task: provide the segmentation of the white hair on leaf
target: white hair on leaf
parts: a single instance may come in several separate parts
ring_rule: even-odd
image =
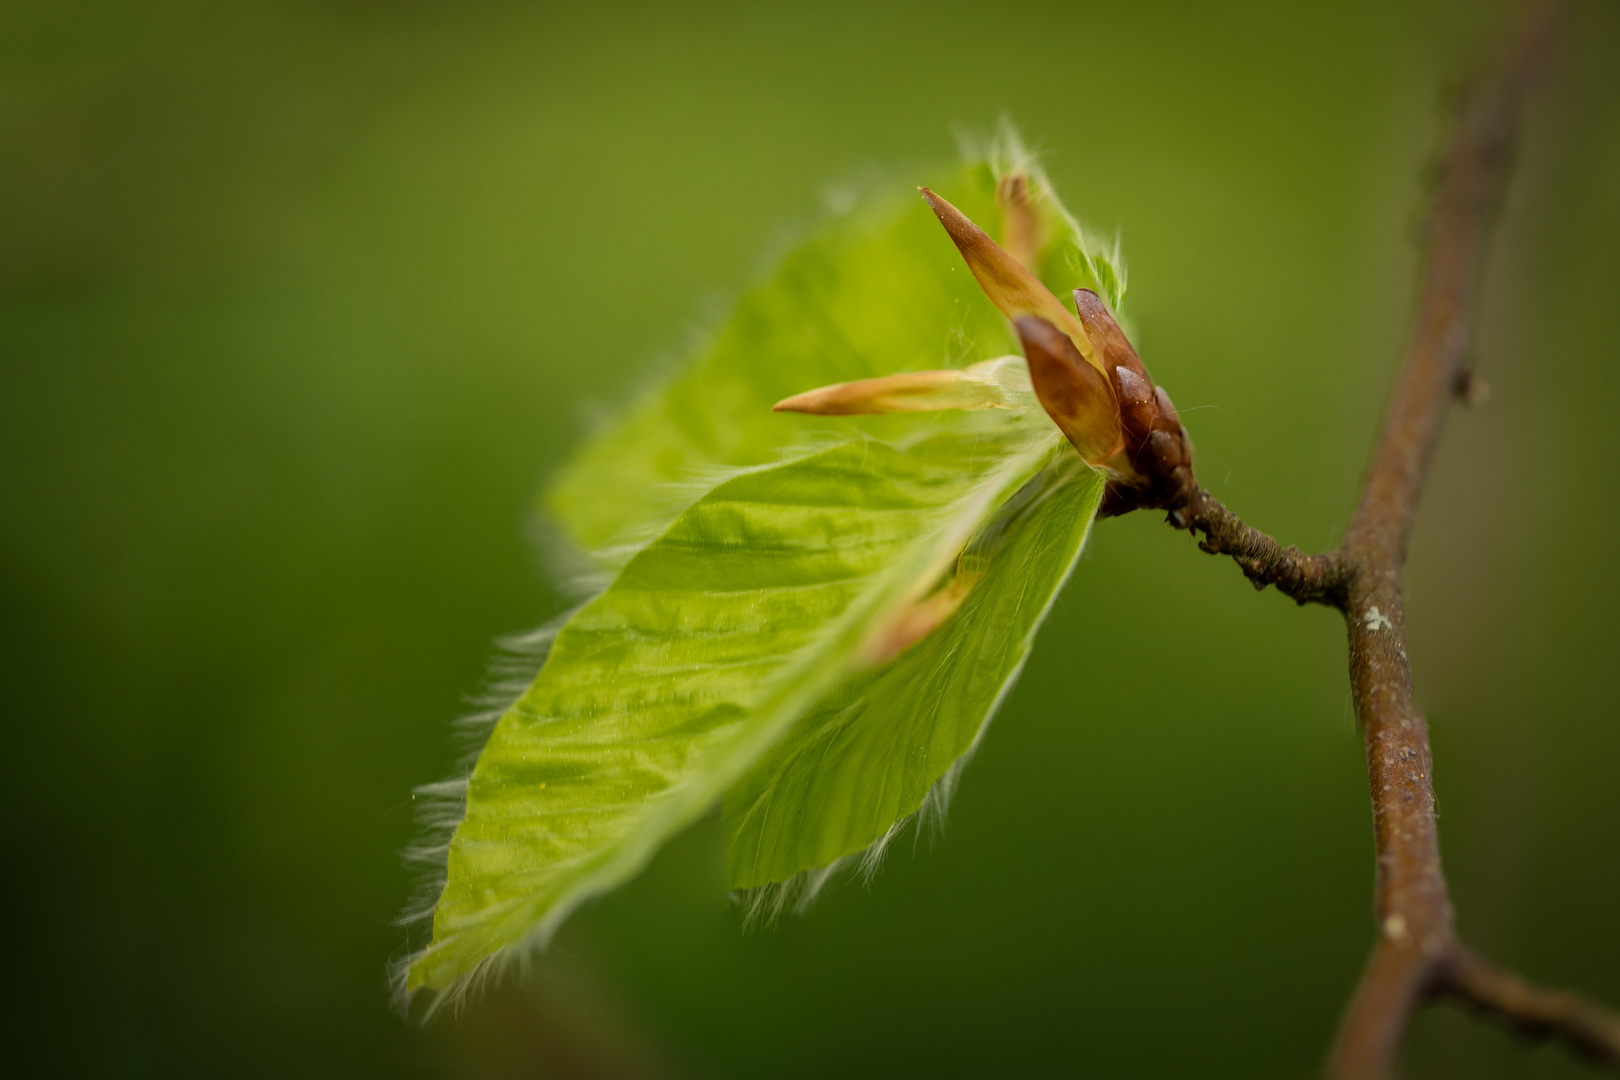
[[[890,846],[908,826],[916,825],[918,837],[926,833],[931,840],[942,834],[949,804],[962,768],[972,753],[971,749],[950,767],[944,775],[930,787],[917,811],[898,820],[880,837],[861,850],[839,858],[826,865],[801,871],[784,881],[733,891],[730,898],[742,909],[742,920],[745,931],[767,929],[775,925],[785,912],[803,916],[812,908],[825,887],[845,872],[868,888],[880,872]]]
[[[394,923],[406,932],[405,951],[391,962],[389,979],[396,1004],[403,1012],[409,1009],[412,995],[405,990],[408,971],[431,937],[433,913],[447,881],[447,858],[453,833],[465,816],[467,790],[472,768],[496,724],[526,691],[545,662],[556,635],[577,607],[530,631],[498,638],[483,689],[466,699],[473,710],[453,720],[453,739],[458,747],[458,776],[416,787],[411,795],[418,837],[400,853],[402,862],[419,876],[411,898]],[[498,953],[449,990],[433,996],[426,1011],[427,1017],[445,1007],[457,1005],[470,991],[504,968]]]
[[[419,837],[401,852],[402,861],[419,875],[412,897],[394,923],[407,934],[404,954],[391,961],[389,982],[400,1011],[409,1010],[413,995],[405,990],[408,971],[431,939],[433,913],[447,881],[447,858],[454,831],[466,815],[466,795],[472,768],[495,726],[519,701],[540,673],[558,633],[583,605],[606,588],[613,574],[659,535],[668,524],[640,530],[637,535],[618,537],[607,547],[575,556],[565,564],[573,570],[574,593],[589,590],[573,607],[533,630],[497,639],[484,687],[466,700],[472,709],[452,722],[459,775],[417,787],[411,794]],[[527,967],[533,956],[543,951],[569,909],[555,911],[520,942],[496,952],[446,989],[431,993],[423,1018],[456,1006],[482,985]],[[685,480],[665,485],[671,519],[715,488],[737,476],[768,469],[792,458],[814,454],[843,439],[831,434],[808,438],[775,454],[770,461],[756,465],[697,469]],[[553,532],[552,569],[556,573],[564,553],[578,552]]]

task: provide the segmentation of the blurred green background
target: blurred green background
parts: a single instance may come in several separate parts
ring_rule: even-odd
[[[1312,549],[1332,544],[1348,514],[1408,318],[1416,213],[1446,90],[1502,22],[1502,2],[817,4],[691,6],[9,0],[0,5],[0,646],[5,715],[6,1071],[13,1075],[592,1077],[886,1075],[1309,1076],[1318,1064],[1371,941],[1371,826],[1337,616],[1262,594],[1147,515],[1104,523],[960,790],[941,842],[897,845],[874,884],[835,887],[809,916],[748,936],[722,895],[719,820],[699,824],[630,887],[578,915],[528,977],[424,1028],[392,1013],[383,976],[411,880],[395,855],[412,834],[409,790],[453,768],[449,722],[480,685],[492,640],[557,613],[527,518],[536,491],[594,415],[647,383],[757,275],[836,183],[879,167],[924,184],[953,156],[952,125],[986,131],[1005,110],[1039,146],[1066,200],[1093,226],[1123,231],[1141,352],[1189,420],[1204,482],[1257,525]],[[1614,703],[1620,514],[1609,477],[1620,375],[1620,11],[1577,4],[1562,65],[1536,102],[1491,279],[1478,355],[1493,398],[1453,421],[1422,518],[1411,576],[1411,641],[1419,698],[1433,724],[1445,851],[1464,933],[1506,963],[1620,1003],[1620,710]],[[1410,1077],[1574,1077],[1581,1068],[1442,1007],[1421,1016],[1407,1052]]]

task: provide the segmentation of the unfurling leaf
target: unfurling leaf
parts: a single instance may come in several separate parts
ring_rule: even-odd
[[[1060,446],[1041,418],[1007,416],[1001,425],[964,425],[898,444],[855,439],[744,473],[715,487],[630,560],[607,591],[584,607],[559,633],[540,677],[500,720],[468,785],[466,816],[449,851],[450,881],[435,912],[434,942],[418,962],[417,982],[431,986],[470,968],[492,945],[513,944],[536,928],[545,933],[582,899],[624,881],[672,834],[713,804],[830,691],[877,660],[869,643],[913,602],[913,584],[956,558],[1010,497],[1051,462]]]
[[[888,663],[846,680],[828,694],[725,796],[729,876],[734,888],[770,887],[865,850],[934,798],[941,808],[986,723],[1029,655],[1034,637],[1078,555],[1103,492],[1104,478],[1064,448],[998,512],[961,559],[966,575],[978,575],[947,619]],[[764,889],[758,901],[771,907],[793,896]]]
[[[446,848],[447,879],[432,911],[432,939],[402,971],[405,990],[451,990],[522,945],[541,944],[577,904],[632,877],[669,837],[718,803],[724,805],[730,884],[759,898],[871,848],[950,785],[1030,651],[1036,631],[1079,552],[1103,496],[1106,476],[1082,461],[1041,409],[1007,318],[1009,295],[1050,315],[1051,292],[1075,285],[1072,266],[1114,265],[1082,241],[1037,171],[1009,173],[971,162],[950,187],[968,211],[1013,230],[1012,247],[1042,265],[1006,270],[988,236],[976,250],[1002,288],[1003,311],[989,303],[923,208],[881,191],[791,252],[771,279],[751,292],[687,372],[594,437],[549,491],[549,510],[601,579],[600,591],[563,624],[532,684],[503,712],[466,783],[464,809]],[[1088,360],[1078,361],[1111,399],[1114,391]],[[1062,336],[1086,332],[1067,312]],[[936,196],[935,211],[968,220]]]

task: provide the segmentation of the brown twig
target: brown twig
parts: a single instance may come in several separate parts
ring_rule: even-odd
[[[1458,942],[1439,852],[1426,721],[1414,708],[1405,633],[1402,573],[1424,482],[1453,398],[1480,399],[1484,386],[1469,371],[1468,358],[1488,244],[1511,165],[1519,107],[1530,79],[1551,47],[1557,3],[1532,2],[1504,53],[1462,92],[1440,169],[1427,231],[1414,330],[1345,542],[1337,552],[1307,556],[1248,526],[1201,488],[1170,510],[1170,524],[1204,534],[1203,551],[1230,555],[1259,589],[1271,584],[1300,603],[1330,604],[1343,612],[1348,628],[1351,685],[1364,740],[1375,828],[1377,945],[1341,1028],[1327,1071],[1334,1080],[1380,1080],[1391,1075],[1411,1015],[1427,998],[1459,998],[1534,1035],[1557,1038],[1602,1063],[1620,1066],[1620,1016],[1571,994],[1539,989],[1493,967]]]
[[[1186,504],[1170,511],[1169,521],[1175,527],[1206,535],[1198,544],[1206,553],[1230,555],[1258,590],[1272,585],[1301,604],[1320,603],[1343,609],[1346,583],[1345,564],[1339,552],[1306,556],[1295,546],[1285,548],[1272,537],[1249,526],[1201,487],[1196,489]]]
[[[1555,1035],[1596,1062],[1613,1067],[1620,1066],[1620,1015],[1569,992],[1547,990],[1531,985],[1513,973],[1500,969],[1465,947],[1459,945],[1449,954],[1433,993],[1456,998],[1482,1012],[1501,1018],[1530,1038],[1543,1038]]]

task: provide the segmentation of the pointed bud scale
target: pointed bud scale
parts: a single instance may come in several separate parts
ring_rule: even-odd
[[[996,201],[1002,215],[1002,245],[1009,254],[1032,272],[1038,272],[1040,253],[1046,242],[1045,230],[1039,214],[1032,204],[1033,192],[1027,174],[1021,170],[1003,175],[997,184]]]
[[[1108,310],[1106,304],[1095,291],[1081,288],[1073,292],[1078,317],[1088,337],[1096,347],[1103,372],[1113,379],[1116,370],[1122,367],[1129,369],[1144,380],[1151,389],[1153,382],[1122,329]]]
[[[1159,415],[1155,389],[1150,379],[1127,365],[1119,365],[1113,369],[1112,374],[1119,402],[1121,424],[1128,449],[1135,448],[1154,427]]]
[[[961,369],[912,372],[822,387],[787,398],[773,406],[773,411],[835,416],[930,411],[951,409],[974,410],[1020,406],[1017,382],[1007,377],[1022,363],[1018,357],[1000,357]]]
[[[1081,324],[1031,271],[1001,248],[986,234],[951,204],[927,188],[920,188],[989,299],[1012,321],[1024,316],[1036,316],[1053,325],[1070,339],[1077,353],[1100,373],[1105,371],[1097,351]]]
[[[1120,416],[1114,393],[1103,375],[1085,361],[1069,337],[1044,318],[1026,315],[1018,317],[1014,324],[1022,342],[1034,389],[1042,407],[1088,463],[1099,465],[1115,455],[1122,447]]]
[[[1097,347],[1118,396],[1124,451],[1119,470],[1125,477],[1107,494],[1103,514],[1143,506],[1167,506],[1186,499],[1194,486],[1190,444],[1167,394],[1153,382],[1131,344],[1097,293],[1079,288],[1075,292],[1077,315]]]

